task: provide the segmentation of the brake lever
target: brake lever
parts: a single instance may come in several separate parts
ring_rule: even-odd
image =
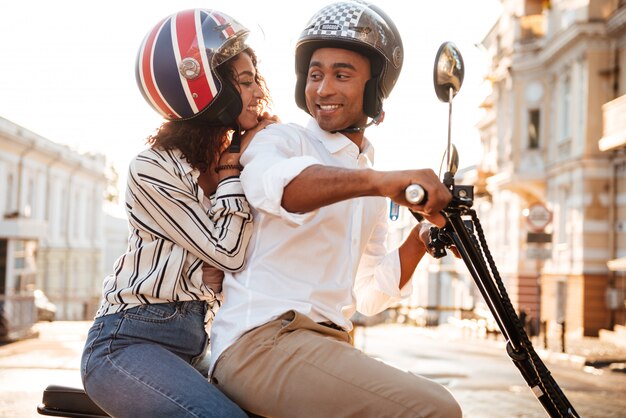
[[[427,250],[432,257],[437,259],[445,257],[447,254],[446,247],[452,244],[452,241],[446,236],[444,232],[437,227],[434,226],[429,229],[429,236],[430,240],[427,246]]]

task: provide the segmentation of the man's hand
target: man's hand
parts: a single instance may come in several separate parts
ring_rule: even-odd
[[[383,195],[387,196],[394,202],[407,207],[413,211],[420,214],[431,223],[439,227],[445,226],[446,221],[444,217],[440,212],[448,205],[452,198],[450,191],[446,188],[433,171],[429,169],[423,169],[421,170],[413,170],[386,172],[380,179],[380,185]],[[418,184],[423,187],[427,194],[428,198],[424,204],[418,205],[409,203],[406,199],[405,194],[406,188],[412,184]]]
[[[421,241],[425,248],[427,253],[434,257],[434,248],[430,245],[432,241],[431,234],[431,230],[436,227],[428,222],[424,221],[415,227],[418,231],[420,241]],[[455,245],[452,245],[446,248],[452,251],[453,255],[457,258],[461,258],[459,251]]]

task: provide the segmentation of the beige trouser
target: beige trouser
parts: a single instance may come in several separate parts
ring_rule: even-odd
[[[280,318],[247,332],[220,356],[212,374],[212,380],[223,392],[247,411],[263,416],[292,418],[389,417],[397,418],[404,417],[454,418],[462,416],[460,407],[446,388],[430,380],[404,372],[367,356],[350,345],[348,333],[316,323],[306,316],[298,313],[288,312]]]

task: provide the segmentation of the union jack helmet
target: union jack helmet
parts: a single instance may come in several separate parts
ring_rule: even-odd
[[[231,17],[219,11],[206,9],[192,9],[175,13],[160,21],[146,36],[139,49],[136,64],[136,80],[139,88],[146,101],[160,114],[168,120],[185,120],[196,119],[211,124],[231,126],[241,112],[242,106],[240,95],[230,81],[220,76],[216,68],[247,48],[245,41],[250,31]]]
[[[373,77],[366,84],[364,94],[364,113],[371,118],[377,118],[381,113],[383,100],[389,96],[399,76],[403,61],[403,46],[400,34],[394,22],[379,7],[364,1],[356,0],[354,1],[343,1],[331,4],[323,8],[314,15],[301,33],[296,44],[295,55],[295,63],[297,80],[295,93],[297,105],[308,113],[305,97],[305,89],[310,59],[315,50],[321,48],[337,48],[353,50],[369,57]]]

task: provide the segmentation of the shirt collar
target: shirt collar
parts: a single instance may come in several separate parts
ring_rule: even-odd
[[[331,133],[320,128],[316,120],[311,117],[307,124],[307,129],[315,133],[315,138],[319,140],[331,154],[333,154],[347,147],[351,146],[358,149],[356,145],[346,136],[340,133]],[[363,139],[363,151],[361,154],[365,155],[370,162],[373,163],[374,155],[374,149],[370,141],[365,136]]]
[[[180,167],[185,175],[187,175],[191,172],[195,179],[199,176],[199,171],[194,169],[186,159],[181,151],[177,149],[173,149],[175,150],[170,151],[173,158],[175,158]]]
[[[368,159],[371,165],[373,165],[374,161],[374,148],[370,141],[365,137],[364,136],[363,143],[364,146],[362,154]]]

